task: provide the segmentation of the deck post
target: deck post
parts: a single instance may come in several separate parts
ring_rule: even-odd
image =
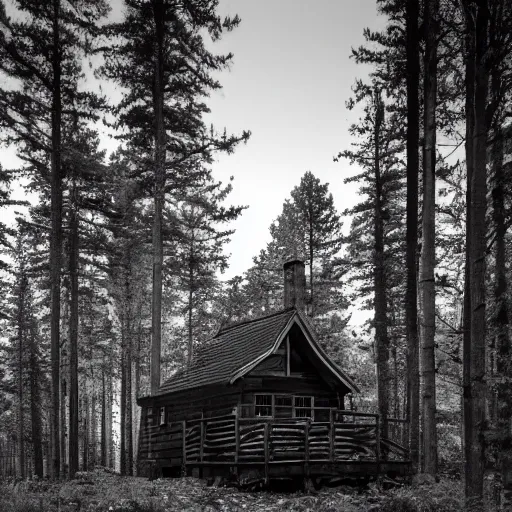
[[[186,475],[186,425],[186,420],[183,420],[182,423],[182,465],[185,472],[185,477]]]
[[[334,419],[333,410],[331,407],[330,412],[330,420],[329,441],[330,444],[329,449],[329,460],[334,463],[335,457],[335,426]]]
[[[265,485],[269,485],[269,428],[269,424],[270,423],[266,422],[264,428],[264,454],[265,460],[264,467]]]
[[[204,420],[202,417],[200,424],[200,462],[203,463],[204,449],[204,441],[205,425]]]
[[[235,412],[235,464],[238,465],[239,459],[240,442],[239,421],[240,404],[238,404],[236,409]]]
[[[307,420],[305,424],[305,439],[304,460],[304,468],[305,476],[309,478],[309,460],[310,456],[309,451],[309,436],[310,424],[310,420]]]

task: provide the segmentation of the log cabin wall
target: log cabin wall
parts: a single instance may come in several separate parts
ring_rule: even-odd
[[[142,462],[155,459],[160,466],[180,466],[182,461],[183,427],[183,421],[223,415],[232,414],[240,401],[241,391],[239,386],[209,386],[166,396],[158,396],[150,398],[141,403],[142,407],[138,461]]]

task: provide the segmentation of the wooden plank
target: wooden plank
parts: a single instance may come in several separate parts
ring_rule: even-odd
[[[290,346],[289,335],[287,335],[286,338],[286,376],[289,377],[290,375]]]
[[[330,415],[330,420],[329,441],[330,446],[329,451],[329,458],[332,462],[334,459],[334,455],[335,433],[335,427],[333,413],[332,409],[331,408]]]
[[[304,473],[306,478],[309,478],[309,436],[310,424],[308,421],[305,426],[304,447]]]
[[[270,424],[266,423],[264,429],[264,455],[265,465],[264,470],[265,484],[268,485],[269,481],[269,442],[270,444],[269,438],[269,425]]]
[[[239,406],[237,406],[237,413],[235,419],[235,464],[239,463],[238,462],[239,453],[240,449],[240,439],[239,418]]]
[[[182,457],[183,463],[186,467],[186,420],[182,420],[182,440],[183,444],[182,449]]]
[[[203,462],[204,450],[204,426],[205,426],[204,422],[201,422],[200,427],[200,438],[199,457],[201,462]]]

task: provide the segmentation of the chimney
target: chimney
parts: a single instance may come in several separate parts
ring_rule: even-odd
[[[305,288],[306,284],[305,271],[305,265],[303,261],[299,259],[291,259],[293,260],[286,261],[283,266],[284,270],[284,304],[285,308],[296,307],[304,310],[305,302]]]

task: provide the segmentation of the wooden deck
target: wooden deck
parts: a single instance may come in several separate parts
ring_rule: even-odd
[[[237,414],[184,421],[171,425],[164,435],[159,435],[157,427],[147,439],[148,462],[153,461],[160,467],[178,468],[189,473],[195,468],[214,468],[239,471],[250,468],[256,469],[262,473],[266,481],[273,477],[292,476],[320,476],[359,475],[363,476],[384,474],[405,475],[411,473],[408,452],[401,444],[407,433],[407,424],[404,420],[388,419],[389,439],[380,439],[379,415],[327,409],[329,421],[313,421],[309,418],[297,418],[281,419],[261,417],[253,418],[242,418]]]

